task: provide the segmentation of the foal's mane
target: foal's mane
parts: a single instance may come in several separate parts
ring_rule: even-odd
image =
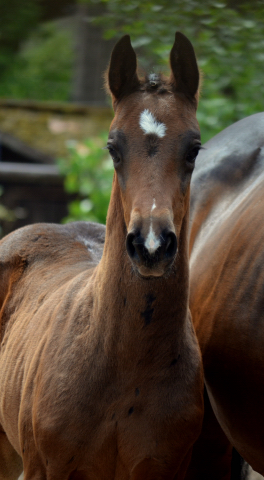
[[[144,72],[141,68],[137,68],[137,73],[139,81],[139,86],[136,91],[146,91],[156,93],[173,93],[172,85],[172,81],[171,83],[170,78],[161,73],[156,74]],[[107,94],[111,96],[111,92],[109,87],[108,80],[109,66],[103,75],[104,83],[104,88]]]
[[[172,94],[175,92],[174,87],[174,81],[172,76],[167,76],[162,73],[150,73],[144,72],[141,68],[137,68],[137,73],[139,81],[139,84],[135,91],[147,92],[160,95],[165,94]],[[111,93],[108,80],[109,66],[103,75],[104,83],[104,89],[107,95],[111,97]],[[197,104],[198,103],[201,91],[203,76],[203,72],[199,69],[200,78],[199,87],[196,97]]]

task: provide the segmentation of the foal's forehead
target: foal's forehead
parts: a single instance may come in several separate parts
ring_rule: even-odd
[[[181,98],[177,98],[172,94],[161,95],[141,94],[139,92],[121,101],[117,109],[111,130],[121,130],[126,134],[140,134],[145,135],[152,134],[161,139],[173,133],[180,134],[187,130],[199,131],[198,123],[196,119],[195,110],[192,105]]]

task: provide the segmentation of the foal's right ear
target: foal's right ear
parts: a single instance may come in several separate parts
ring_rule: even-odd
[[[128,94],[137,89],[140,83],[137,74],[137,61],[135,52],[131,44],[129,35],[126,35],[121,38],[115,46],[112,52],[108,74],[108,85],[113,97],[113,102],[118,101],[124,94]]]

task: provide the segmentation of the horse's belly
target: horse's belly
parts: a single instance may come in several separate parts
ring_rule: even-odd
[[[260,398],[258,405],[251,405],[250,395],[254,396],[254,389],[247,395],[244,390],[234,393],[234,391],[228,391],[228,388],[218,391],[214,387],[212,390],[207,382],[207,387],[210,399],[213,409],[220,424],[231,443],[245,460],[251,465],[253,469],[264,475],[264,460],[263,456],[264,446],[263,431],[264,427],[264,423],[261,412],[262,408]],[[245,400],[240,407],[240,399],[244,396]],[[245,384],[245,391],[248,388]],[[223,395],[226,396],[223,402]]]
[[[221,293],[221,285],[219,283],[212,295],[208,284],[206,302],[198,301],[200,312],[199,316],[194,313],[194,321],[203,356],[205,379],[208,392],[216,417],[231,443],[253,468],[263,474],[264,470],[264,438],[263,434],[264,428],[263,404],[264,392],[264,352],[262,342],[264,335],[262,318],[255,312],[250,312],[246,302],[230,301],[220,299]]]

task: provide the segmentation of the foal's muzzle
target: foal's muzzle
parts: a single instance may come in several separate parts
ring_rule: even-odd
[[[147,277],[152,276],[158,277],[163,275],[174,261],[177,249],[177,239],[175,234],[172,230],[164,229],[158,236],[152,232],[145,236],[143,235],[140,229],[136,229],[127,234],[126,247],[128,254],[134,265],[140,274]]]

